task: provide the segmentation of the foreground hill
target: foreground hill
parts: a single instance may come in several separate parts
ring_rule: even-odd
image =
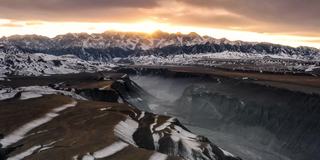
[[[13,77],[10,82],[3,83],[0,92],[0,131],[1,135],[0,146],[0,159],[16,160],[21,159],[80,159],[84,160],[105,159],[123,159],[176,160],[183,159],[194,160],[235,160],[240,159],[212,143],[207,138],[194,134],[186,128],[176,119],[171,117],[153,114],[142,110],[143,106],[133,106],[127,103],[127,98],[142,100],[139,96],[143,94],[131,80],[126,75],[120,74],[105,73],[101,74],[88,74],[66,75],[47,77],[26,77],[22,79],[18,77]]]

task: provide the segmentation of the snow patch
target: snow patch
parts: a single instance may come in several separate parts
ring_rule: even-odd
[[[20,98],[22,100],[24,100],[29,99],[42,97],[42,95],[41,94],[33,93],[35,92],[30,92],[26,91],[28,92],[22,92]]]
[[[120,102],[120,104],[124,103],[123,99],[119,96],[117,100],[119,104]]]
[[[81,160],[94,160],[95,158],[91,155],[89,153],[81,158],[83,159]]]
[[[121,139],[122,140],[126,142],[135,146],[137,145],[133,139],[133,134],[135,133],[139,126],[138,122],[135,121],[129,117],[126,117],[128,118],[124,121],[121,121],[115,126],[114,131],[115,135]]]
[[[227,151],[219,147],[219,148],[224,154],[225,155],[231,157],[236,157],[234,155]]]
[[[42,95],[59,94],[60,94],[73,97],[73,98],[81,100],[86,100],[86,98],[72,92],[66,91],[56,90],[46,86],[30,86],[26,87],[21,87],[14,89],[10,88],[6,88],[0,89],[0,100],[4,100],[12,98],[18,93],[21,92],[21,95],[20,100],[26,100],[28,99],[41,97]]]
[[[308,68],[304,70],[307,72],[311,72],[316,69],[320,68],[320,66],[313,65],[309,65],[311,66],[308,66]]]
[[[164,154],[156,152],[157,153],[152,154],[149,159],[150,160],[166,160],[168,156]]]
[[[159,105],[157,104],[149,104],[149,108],[154,111],[155,109],[156,111],[158,107],[159,109]]]
[[[164,123],[156,128],[155,127],[155,131],[159,131],[163,130],[168,127],[170,126],[168,125],[172,125],[170,124],[176,120],[175,118],[171,118],[169,119]]]
[[[102,111],[106,111],[108,109],[106,108],[101,108],[98,110]]]
[[[12,157],[10,157],[6,160],[21,160],[28,156],[32,155],[33,154],[39,149],[42,147],[39,145],[36,146],[34,146],[27,150],[23,152]]]
[[[154,118],[154,124],[153,122],[150,126],[150,130],[152,134],[153,133],[153,129],[156,124],[157,126],[158,120],[158,116],[157,114]]]
[[[141,113],[138,119],[139,120],[140,120],[145,116],[145,112],[143,111],[141,111]]]
[[[82,160],[92,160],[105,158],[111,156],[116,153],[122,150],[128,146],[130,144],[125,143],[121,141],[117,141],[119,142],[114,142],[114,143],[100,150],[96,151],[92,154],[88,153],[82,157]],[[73,159],[78,159],[78,156],[73,156]]]
[[[121,141],[117,141],[119,142],[116,142],[100,150],[93,153],[93,156],[96,158],[104,158],[112,155],[120,151],[128,146],[130,144],[125,143]]]

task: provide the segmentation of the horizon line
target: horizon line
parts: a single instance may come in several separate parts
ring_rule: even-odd
[[[238,39],[239,40],[231,40],[225,37],[219,38],[213,37],[215,36],[206,35],[202,35],[197,32],[193,31],[189,32],[190,33],[174,32],[169,32],[158,29],[154,31],[150,32],[136,31],[127,31],[111,29],[109,29],[102,32],[84,32],[86,31],[80,32],[68,32],[60,34],[52,35],[54,36],[43,35],[35,33],[29,34],[21,34],[3,35],[0,38],[9,38],[15,36],[40,36],[45,37],[51,39],[53,39],[59,36],[61,36],[69,34],[86,34],[90,35],[97,34],[102,34],[107,32],[124,33],[133,33],[140,34],[151,35],[157,32],[160,32],[170,34],[177,34],[188,35],[192,33],[196,33],[198,36],[203,37],[208,37],[219,40],[223,40],[224,39],[231,42],[242,42],[247,43],[266,44],[270,44],[283,46],[295,48],[302,48],[304,47],[316,49],[320,50],[320,47],[318,48],[314,46],[308,46],[304,45],[296,46],[278,43],[276,43],[265,41],[250,41]]]

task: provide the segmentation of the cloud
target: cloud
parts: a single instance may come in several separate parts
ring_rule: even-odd
[[[5,8],[9,8],[17,10],[18,9],[24,9],[28,10],[32,9],[50,11],[62,11],[83,9],[86,10],[104,8],[102,9],[118,7],[139,8],[148,8],[157,6],[157,1],[155,0],[116,0],[89,0],[91,1],[85,0],[0,0],[1,4],[1,7]]]
[[[0,24],[0,27],[23,27],[25,26],[21,24],[11,23],[3,23],[5,24]]]
[[[141,14],[137,9],[144,8],[152,8],[158,6],[157,1],[155,0],[113,0],[0,0],[0,18],[8,19],[27,20],[43,20],[66,21],[66,20],[73,21],[102,21],[118,19],[119,21],[131,19],[141,16]]]
[[[215,9],[216,8],[223,9],[256,22],[255,31],[264,32],[264,31],[279,32],[320,32],[320,19],[317,17],[320,17],[320,0],[304,0],[306,1],[298,0],[196,0],[177,0],[178,2],[186,4],[190,6],[197,6],[203,8]]]
[[[320,39],[317,39],[313,40],[308,40],[305,42],[308,42],[320,44]]]
[[[206,27],[242,30],[257,32],[261,33],[280,34],[305,35],[312,36],[320,36],[320,11],[320,0],[223,0],[0,0],[0,18],[13,20],[38,21],[54,21],[93,22],[123,22],[128,23],[141,20],[151,19],[167,23],[181,25],[187,25],[197,27]]]

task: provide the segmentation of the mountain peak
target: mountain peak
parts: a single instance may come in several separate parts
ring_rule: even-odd
[[[191,32],[187,35],[194,38],[202,37],[200,35],[195,32]]]
[[[152,38],[160,38],[158,39],[169,36],[170,34],[166,32],[160,31],[162,30],[158,30],[156,31],[151,34]]]

